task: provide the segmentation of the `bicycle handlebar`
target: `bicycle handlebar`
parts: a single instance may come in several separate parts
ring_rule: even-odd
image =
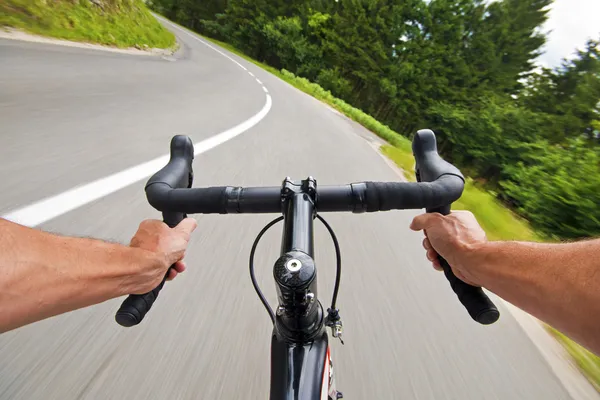
[[[451,287],[460,301],[474,320],[485,325],[491,324],[497,321],[499,317],[499,312],[495,305],[483,291],[481,287],[472,286],[456,277],[447,261],[439,255],[438,260]],[[435,135],[429,130],[419,130],[413,141],[413,151],[416,161],[416,169],[417,181],[422,182],[438,181],[447,174],[461,175],[458,169],[441,158],[438,153]],[[441,206],[424,206],[428,213],[437,212],[443,215],[449,215],[451,206],[451,201]],[[459,190],[462,194],[463,187]]]
[[[419,130],[413,141],[413,151],[416,162],[417,182],[365,182],[336,186],[317,186],[315,208],[319,212],[352,212],[356,213],[406,209],[417,209],[426,208],[427,212],[439,212],[445,215],[450,212],[450,204],[461,196],[464,186],[464,178],[458,169],[438,155],[435,136],[431,130]],[[197,213],[211,214],[252,213],[282,213],[282,187],[225,187],[191,188],[192,179],[193,144],[189,137],[178,135],[171,140],[171,156],[167,165],[150,178],[145,188],[148,201],[155,208],[163,213],[163,218],[169,226],[174,227],[188,214]],[[474,320],[485,325],[495,322],[499,316],[498,310],[481,288],[469,285],[457,278],[445,260],[440,257],[440,262],[453,290]],[[149,310],[163,285],[164,281],[155,290],[146,294],[129,296],[125,301],[117,314],[117,322],[124,326],[138,325]]]
[[[409,209],[415,209],[440,207],[458,199],[461,194],[464,181],[456,175],[446,175],[433,182],[416,183],[378,182],[365,182],[336,186],[317,186],[315,206],[319,212],[352,212],[357,213]],[[146,191],[150,204],[159,211],[168,212],[182,211],[191,214],[198,213],[202,214],[277,213],[282,211],[281,194],[281,187],[216,187],[185,189],[173,189],[167,184],[152,183],[152,186],[147,186]]]

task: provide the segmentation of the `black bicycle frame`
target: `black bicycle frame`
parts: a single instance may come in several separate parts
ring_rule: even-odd
[[[312,178],[299,182],[293,182],[287,177],[282,186],[282,200],[284,225],[280,258],[275,262],[273,272],[277,288],[278,302],[271,344],[271,382],[270,399],[311,400],[320,399],[323,383],[325,367],[327,360],[328,339],[325,329],[325,320],[323,308],[317,297],[317,273],[314,261],[313,226],[315,211],[316,182]]]

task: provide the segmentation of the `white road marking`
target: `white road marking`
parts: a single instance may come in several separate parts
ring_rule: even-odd
[[[10,212],[2,216],[2,218],[30,227],[36,226],[108,195],[150,176],[168,163],[169,155],[165,155],[101,179],[73,188],[62,193],[39,201],[19,209]],[[201,154],[239,135],[253,127],[267,115],[272,105],[272,99],[263,85],[266,96],[266,102],[259,112],[245,121],[223,132],[217,134],[209,138],[194,144],[195,155]],[[157,17],[225,57],[247,71],[245,67],[228,55],[167,20]]]
[[[250,76],[255,77],[255,76],[252,72],[248,71],[248,72]]]
[[[2,218],[30,227],[34,227],[82,206],[106,196],[150,176],[168,163],[169,155],[165,155],[87,184],[81,185],[60,194],[44,199],[32,204],[5,214]],[[203,153],[239,135],[253,127],[265,117],[271,109],[272,100],[267,90],[263,85],[266,96],[266,101],[262,109],[256,114],[245,121],[227,130],[195,144],[195,156]],[[186,34],[225,57],[247,71],[245,67],[231,57],[171,22],[159,17],[158,18]]]
[[[256,81],[260,84],[262,85],[263,83],[257,78],[256,77]]]
[[[144,163],[87,184],[79,186],[57,195],[47,198],[35,203],[8,213],[1,217],[26,226],[33,227],[41,224],[84,205],[108,195],[139,181],[155,173],[168,162],[169,156],[165,155]],[[271,96],[267,94],[265,104],[259,112],[247,120],[227,130],[209,138],[194,144],[195,156],[203,153],[239,135],[253,127],[265,117],[271,109],[272,103]]]

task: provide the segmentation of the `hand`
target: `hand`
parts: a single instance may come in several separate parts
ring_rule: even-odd
[[[197,228],[197,221],[191,218],[186,218],[178,224],[175,228],[171,228],[163,222],[156,220],[146,220],[141,223],[136,233],[130,243],[131,247],[140,249],[145,251],[152,262],[144,263],[139,274],[139,288],[134,294],[140,294],[148,292],[158,286],[168,271],[167,280],[171,280],[186,269],[183,259],[191,234]]]
[[[456,211],[446,216],[436,213],[421,214],[413,219],[410,228],[416,231],[425,230],[425,237],[423,245],[426,250],[427,259],[432,262],[434,268],[441,271],[441,266],[438,260],[438,254],[447,260],[453,272],[457,277],[465,282],[475,286],[481,286],[476,269],[478,264],[472,261],[475,250],[487,241],[485,233],[472,213],[467,211]]]

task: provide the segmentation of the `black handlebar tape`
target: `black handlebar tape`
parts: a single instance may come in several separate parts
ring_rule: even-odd
[[[435,135],[431,130],[419,130],[413,140],[413,152],[416,162],[417,181],[422,182],[434,182],[446,176],[459,177],[462,181],[458,197],[446,203],[446,205],[434,207],[426,207],[427,213],[436,212],[447,216],[450,212],[450,203],[461,196],[464,185],[464,178],[458,169],[441,158],[438,153]],[[481,288],[468,284],[456,277],[447,261],[441,255],[438,259],[446,277],[459,300],[467,310],[470,316],[476,321],[485,325],[491,324],[497,321],[500,315],[498,309]]]
[[[129,295],[121,305],[115,316],[115,319],[120,326],[129,327],[138,325],[149,311],[156,300],[165,283],[165,282],[170,270],[170,267],[160,284],[153,290],[144,294],[138,295]],[[163,213],[163,221],[172,229],[188,216],[182,213]]]
[[[496,306],[489,298],[482,288],[468,284],[456,277],[447,261],[442,257],[438,255],[438,260],[452,289],[471,317],[477,322],[484,325],[488,325],[496,322],[499,318],[500,314]],[[448,215],[450,212],[450,206],[435,208],[425,210],[428,212],[437,212],[443,215]]]
[[[364,194],[365,211],[370,212],[385,211],[397,209],[417,209],[439,207],[451,203],[459,198],[463,190],[464,182],[461,178],[453,175],[444,175],[433,182],[422,182],[418,183],[412,182],[365,182],[366,187]]]
[[[456,277],[447,261],[439,255],[438,259],[446,277],[459,300],[467,310],[472,319],[481,324],[486,325],[492,324],[499,319],[500,313],[494,304],[484,292],[481,287],[472,286],[468,284]]]
[[[163,287],[166,280],[166,276],[156,288],[149,292],[141,295],[129,295],[121,305],[115,316],[115,319],[118,324],[124,327],[131,327],[139,324],[150,309],[157,298],[160,291]]]
[[[189,137],[181,135],[172,137],[170,148],[170,159],[167,165],[150,178],[145,188],[148,200],[153,205],[151,198],[156,191],[164,187],[171,189],[191,188],[193,179],[192,163],[194,156],[193,143]],[[129,295],[121,305],[115,316],[115,320],[122,326],[127,327],[138,325],[152,307],[164,285],[170,270],[169,269],[158,286],[149,292],[138,295]],[[185,213],[181,212],[163,211],[163,221],[172,229],[176,226],[187,217]]]

